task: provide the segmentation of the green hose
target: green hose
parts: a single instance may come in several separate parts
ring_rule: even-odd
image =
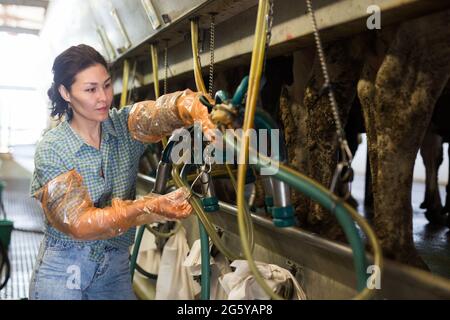
[[[278,179],[289,184],[304,194],[320,204],[326,209],[334,212],[346,235],[354,253],[354,263],[357,273],[358,291],[362,290],[366,285],[366,266],[367,264],[365,259],[364,248],[356,228],[349,216],[347,211],[337,197],[324,188],[319,185],[309,178],[300,174],[298,176],[294,176],[284,170],[280,163],[275,163],[280,166],[278,172],[274,174]],[[271,164],[269,164],[267,157],[264,162],[260,160],[265,159],[259,154],[257,158],[249,151],[249,161],[256,164],[259,169],[264,168],[271,168],[277,171],[273,160]],[[231,146],[237,147],[234,142],[226,140],[226,143]]]
[[[315,191],[321,194],[322,199],[318,198],[317,201],[324,201],[320,203],[333,212],[340,215],[343,213],[350,216],[359,226],[366,235],[369,242],[373,250],[374,264],[379,267],[380,273],[383,267],[383,259],[381,247],[375,233],[364,218],[352,207],[347,203],[341,200],[328,190],[313,180],[290,168],[282,164],[275,163],[273,166],[278,166],[283,173],[300,182],[304,182],[315,188]],[[358,284],[359,289],[364,288],[354,299],[368,299],[374,295],[375,290],[368,288],[365,283],[362,286],[361,282],[363,270],[360,270]],[[354,258],[355,265],[358,264],[357,259],[359,259],[359,268],[361,268],[362,261],[365,260],[365,253],[361,247],[359,258]],[[358,235],[355,235],[359,242],[360,239]],[[262,158],[263,162],[268,160]]]
[[[206,214],[200,201],[197,197],[193,196],[189,198],[189,202],[204,226],[211,240],[218,250],[227,257],[230,261],[241,259],[243,259],[243,257],[234,253],[227,249],[222,240],[219,236],[214,226]],[[186,187],[191,191],[190,186],[185,180],[180,177],[179,166],[174,164],[172,171],[173,180],[175,184],[178,188],[182,187]]]
[[[145,225],[141,225],[138,229],[137,235],[130,260],[131,281],[133,281],[135,271],[137,262],[137,259],[139,252],[140,245],[142,240],[145,229]]]
[[[353,251],[354,266],[357,274],[357,287],[358,291],[362,291],[366,287],[367,273],[366,275],[367,263],[363,244],[353,221],[346,210],[342,205],[341,200],[332,194],[324,192],[323,188],[318,188],[315,184],[311,183],[310,179],[306,177],[300,180],[280,168],[279,172],[275,174],[278,179],[289,184],[308,197],[322,205],[323,207],[331,212],[335,213],[336,217],[347,237],[349,243]],[[263,165],[260,162],[255,165],[260,168],[269,166]]]
[[[335,213],[340,224],[346,232],[350,244],[354,252],[354,262],[358,277],[357,278],[357,284],[358,291],[363,290],[366,285],[366,268],[367,264],[365,258],[363,246],[361,240],[353,222],[342,206],[336,205],[339,199],[333,195],[323,193],[323,188],[319,188],[314,184],[305,182],[305,180],[297,180],[296,178],[281,170],[280,175],[275,174],[275,176],[285,175],[284,179],[279,179],[292,186],[310,198],[323,205],[328,210]],[[255,128],[264,128],[270,130],[277,127],[276,125],[265,111],[256,109],[255,118]],[[284,160],[285,155],[283,154],[276,158],[275,161]],[[259,168],[268,167],[264,166],[260,161],[255,165]]]
[[[244,77],[236,90],[236,91],[232,99],[231,104],[236,107],[240,106],[242,105],[242,101],[247,91],[248,86],[249,78],[247,75],[246,77]]]
[[[201,246],[201,300],[210,300],[210,278],[211,274],[210,265],[209,238],[205,228],[200,219],[198,219],[199,225],[200,238]]]
[[[198,217],[199,231],[200,236],[201,258],[201,300],[210,300],[210,278],[211,274],[210,265],[210,256],[209,237],[204,225]],[[181,172],[180,177],[186,182],[187,173],[192,166],[185,164]]]

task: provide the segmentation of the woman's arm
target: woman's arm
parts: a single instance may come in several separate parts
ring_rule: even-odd
[[[161,96],[155,101],[148,100],[136,103],[131,108],[128,119],[128,128],[133,138],[145,143],[154,143],[169,135],[176,129],[192,125],[196,122],[200,122],[205,133],[210,129],[216,128],[209,118],[208,109],[199,100],[201,93],[193,92],[188,89],[183,91],[179,91]]]
[[[171,219],[177,219],[186,218],[193,210],[187,200],[189,194],[186,188],[181,188],[171,193],[164,195],[151,194],[143,198],[133,201],[114,198],[110,207],[102,208],[95,208],[83,183],[82,178],[74,169],[50,181],[36,193],[35,197],[41,201],[46,216],[51,225],[57,229],[77,239],[89,240],[106,239],[122,234],[131,227],[139,224],[143,221],[141,215],[146,214],[145,223],[164,221]]]

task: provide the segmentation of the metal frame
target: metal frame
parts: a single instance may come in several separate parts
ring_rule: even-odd
[[[256,245],[254,255],[255,259],[269,263],[274,263],[286,268],[293,268],[297,272],[296,277],[302,285],[310,299],[343,299],[352,297],[355,293],[356,279],[353,266],[352,252],[349,246],[330,241],[296,227],[284,228],[276,228],[270,219],[252,214],[255,231],[255,241]],[[381,280],[381,288],[376,297],[382,299],[450,299],[450,280],[391,260],[385,259],[384,271]],[[219,201],[220,212],[209,215],[215,225],[222,230],[225,243],[236,252],[240,249],[239,233],[237,227],[237,211],[236,206]],[[139,174],[137,182],[138,188],[136,192],[144,194],[151,190],[155,181],[154,178]],[[199,237],[195,219],[188,219],[182,223],[187,228],[188,240],[190,244]],[[368,260],[372,262],[372,256],[368,254]]]

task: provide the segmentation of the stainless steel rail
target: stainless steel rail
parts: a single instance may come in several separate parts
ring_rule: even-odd
[[[346,245],[328,240],[296,227],[282,228],[275,227],[270,219],[252,214],[256,245],[254,255],[257,260],[277,264],[283,267],[292,269],[297,272],[296,276],[304,288],[309,298],[314,299],[342,299],[349,298],[355,294],[356,277],[354,272],[351,248]],[[442,277],[405,265],[387,259],[381,279],[381,288],[376,296],[381,299],[450,299],[450,281]],[[236,216],[237,209],[234,205],[219,201],[220,212],[210,214],[215,226],[222,230],[225,243],[231,247],[236,252],[240,247]],[[138,174],[138,194],[145,194],[152,189],[155,179],[144,175]],[[188,231],[190,242],[198,238],[196,224],[188,220],[183,223]],[[368,260],[372,262],[372,257],[368,253]]]

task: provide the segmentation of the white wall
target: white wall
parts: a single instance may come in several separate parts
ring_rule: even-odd
[[[46,126],[46,122],[48,111],[48,104],[40,88],[43,83],[41,64],[43,57],[45,57],[45,48],[40,40],[37,36],[26,34],[12,35],[4,32],[0,32],[0,43],[2,44],[0,54],[0,148],[3,152],[7,152],[9,145],[20,144],[32,144],[36,142],[40,134]]]

